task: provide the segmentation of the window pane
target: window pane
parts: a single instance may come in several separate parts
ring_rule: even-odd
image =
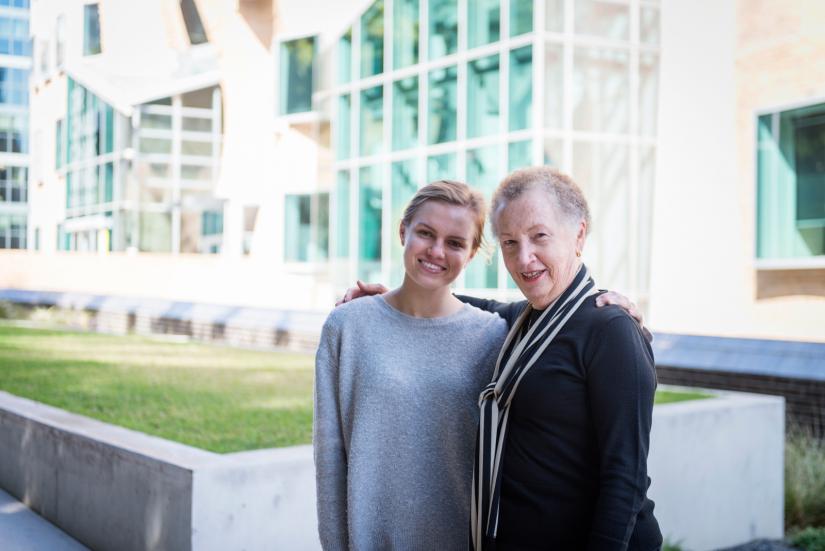
[[[416,164],[414,160],[392,163],[391,212],[390,230],[391,234],[391,264],[390,285],[394,287],[401,284],[404,276],[403,249],[397,232],[406,206],[418,188],[418,178],[416,172]]]
[[[193,45],[204,43],[208,41],[197,7],[194,0],[181,0],[180,5],[183,18],[190,42]]]
[[[380,86],[362,90],[360,98],[361,104],[360,109],[361,113],[360,120],[360,155],[365,156],[380,153],[382,149],[383,141],[383,88]]]
[[[170,139],[148,138],[144,137],[140,139],[140,145],[139,150],[143,153],[163,153],[170,154],[172,143]]]
[[[545,82],[544,101],[543,105],[544,109],[544,124],[546,128],[557,129],[561,129],[563,124],[563,99],[564,95],[563,68],[563,46],[556,44],[548,44],[545,49]]]
[[[472,48],[478,46],[498,41],[500,37],[500,4],[499,0],[474,0],[468,3],[468,47]]]
[[[92,55],[101,53],[100,33],[99,10],[98,4],[86,4],[84,7],[84,55]]]
[[[338,42],[338,79],[339,83],[348,83],[352,77],[352,28],[350,28],[341,38]]]
[[[815,241],[815,246],[811,247],[811,255],[824,254],[822,238],[825,227],[825,112],[793,117],[793,157],[797,180],[796,205],[796,225],[806,241]],[[803,232],[807,229],[816,229],[818,235],[811,235],[809,239]]]
[[[401,68],[418,63],[419,51],[419,0],[394,0],[393,27],[394,31],[393,50],[393,68]]]
[[[500,146],[490,146],[468,151],[466,171],[468,184],[481,190],[485,196],[489,200],[502,175],[500,163]],[[465,288],[498,288],[498,250],[496,250],[489,261],[482,255],[477,255],[465,270]],[[489,225],[485,229],[485,238],[488,242],[492,242],[492,235]]]
[[[576,48],[574,55],[574,85],[573,89],[574,129],[599,132],[626,133],[628,129],[629,97],[628,55],[626,51],[596,48]]]
[[[335,213],[336,219],[335,223],[336,255],[339,258],[345,258],[349,256],[350,215],[350,175],[349,171],[339,171],[337,175],[335,195]]]
[[[467,118],[467,136],[471,138],[499,133],[499,55],[494,55],[469,62],[468,66],[467,103],[468,107]]]
[[[430,59],[435,59],[456,52],[458,39],[458,15],[457,0],[429,0],[429,47],[428,54]]]
[[[430,182],[443,179],[455,179],[457,172],[457,162],[455,153],[448,153],[429,157],[427,163],[427,181]]]
[[[658,78],[658,56],[652,53],[640,52],[639,57],[639,119],[640,133],[644,135],[655,136],[656,132],[657,104]]]
[[[640,42],[654,45],[659,43],[660,29],[659,8],[654,6],[642,6],[640,9]]]
[[[589,203],[593,223],[584,253],[589,268],[610,288],[635,288],[635,282],[630,280],[630,266],[628,260],[634,239],[632,229],[636,225],[630,218],[631,208],[629,186],[629,168],[628,146],[619,143],[578,141],[573,144],[573,174]]]
[[[529,32],[533,30],[533,0],[510,0],[510,36],[515,36]]]
[[[314,223],[315,232],[314,239],[312,261],[319,262],[327,260],[329,256],[329,193],[320,193],[315,196],[316,206],[316,211]]]
[[[629,16],[629,8],[627,4],[613,0],[577,0],[574,7],[575,17],[575,33],[580,34],[586,34],[621,40],[628,40]]]
[[[172,124],[172,120],[171,115],[152,114],[148,113],[142,113],[140,118],[141,126],[142,128],[161,129],[171,130]]]
[[[339,97],[338,102],[338,112],[335,120],[336,146],[336,154],[338,159],[345,159],[350,157],[351,153],[351,97],[348,93]]]
[[[308,261],[311,230],[311,195],[285,195],[284,225],[284,260],[294,262],[304,262]]]
[[[186,117],[182,117],[182,128],[184,131],[203,132],[211,132],[212,128],[212,120],[206,118]]]
[[[563,169],[563,143],[561,139],[555,138],[549,138],[544,140],[543,151],[543,164],[553,166],[560,169]]]
[[[209,142],[185,140],[181,142],[181,155],[202,156],[208,157],[213,155],[213,144],[210,140]]]
[[[312,111],[313,78],[313,64],[315,52],[315,37],[306,37],[283,43],[281,47],[280,90],[281,114],[287,114]]]
[[[359,239],[358,277],[367,281],[372,281],[380,279],[381,271],[381,260],[382,248],[381,244],[382,220],[382,195],[380,167],[376,166],[362,167],[359,171],[359,217],[358,221]]]
[[[410,77],[405,79],[397,81],[393,84],[393,149],[397,150],[416,146],[418,139],[418,77]]]
[[[513,142],[508,145],[508,171],[511,172],[517,169],[528,167],[533,165],[532,158],[532,140],[524,140],[526,141]]]
[[[510,52],[509,98],[509,127],[510,131],[525,129],[531,126],[532,116],[532,46],[527,46]]]
[[[140,229],[139,238],[139,250],[145,252],[171,252],[171,214],[163,213],[141,212],[139,218]]]
[[[431,71],[429,75],[429,92],[428,96],[429,106],[429,116],[428,139],[429,144],[441,143],[456,140],[457,71],[456,66]]]
[[[361,19],[361,76],[365,77],[381,73],[383,72],[384,26],[384,5],[383,0],[377,0],[364,14]]]

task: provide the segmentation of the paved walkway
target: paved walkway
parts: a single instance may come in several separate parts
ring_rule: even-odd
[[[88,548],[80,544],[75,540],[42,518],[12,496],[0,489],[0,543],[3,551],[88,551]]]

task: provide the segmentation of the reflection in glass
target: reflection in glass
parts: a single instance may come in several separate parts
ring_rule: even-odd
[[[456,163],[456,153],[446,153],[429,157],[427,161],[427,181],[430,182],[443,179],[455,179],[457,174]]]
[[[574,55],[573,112],[573,124],[575,130],[617,133],[624,133],[628,131],[629,101],[628,53],[626,51],[603,48],[576,48]]]
[[[532,46],[526,46],[510,52],[509,99],[509,127],[510,131],[526,129],[531,126],[532,112]]]
[[[361,77],[367,77],[383,72],[384,26],[384,4],[383,0],[376,0],[376,2],[365,12],[361,18]]]
[[[467,183],[481,190],[488,201],[501,177],[500,154],[500,146],[494,145],[467,151],[466,169]],[[483,254],[479,254],[467,267],[465,271],[465,288],[498,288],[498,250],[496,249],[491,259],[487,260]],[[488,242],[493,243],[492,234],[489,225],[485,229],[485,238]]]
[[[575,34],[584,34],[619,40],[628,40],[629,16],[629,7],[627,3],[618,2],[614,0],[576,0],[574,12],[575,20]]]
[[[343,170],[337,173],[335,193],[335,219],[336,257],[341,258],[345,258],[349,256],[350,213],[350,175],[349,171]]]
[[[630,206],[628,145],[608,142],[592,142],[576,141],[573,146],[573,175],[588,201],[592,217],[591,233],[584,251],[585,260],[589,268],[611,287],[634,289],[633,282],[629,281],[630,267],[628,261],[631,246],[635,247],[632,231],[635,225],[630,218],[632,210]]]
[[[545,0],[545,30],[560,33],[564,31],[564,0]]]
[[[564,96],[563,67],[563,48],[560,44],[549,43],[545,49],[545,86],[543,103],[545,128],[556,129],[561,129],[563,125],[563,100]]]
[[[498,41],[500,37],[500,0],[474,0],[467,3],[468,25],[468,47],[470,48]]]
[[[468,67],[467,96],[467,134],[468,138],[490,135],[499,132],[499,55],[494,55],[469,62]]]
[[[360,120],[360,155],[363,156],[375,154],[381,152],[383,141],[383,89],[381,85],[361,91],[361,104],[360,109],[361,113]]]
[[[403,149],[415,146],[418,141],[418,77],[410,77],[394,82],[393,87],[393,127],[392,131],[393,137],[393,150]]]
[[[515,36],[529,32],[533,30],[533,0],[510,0],[510,36]]]
[[[351,153],[351,97],[349,93],[338,97],[338,112],[335,120],[336,150],[337,158],[342,159],[349,158]]]
[[[306,37],[286,42],[281,45],[280,88],[280,114],[288,114],[311,111],[312,107],[313,79],[313,63],[315,52],[315,37]]]
[[[342,84],[350,82],[352,75],[352,27],[338,40],[338,82]]]
[[[394,33],[393,44],[393,67],[397,69],[418,63],[419,54],[419,0],[393,0],[393,29]]]
[[[528,167],[533,165],[532,158],[532,140],[523,140],[525,141],[511,142],[508,147],[508,172],[518,169]]]
[[[381,259],[382,203],[381,166],[369,166],[359,169],[359,198],[358,221],[359,234],[358,263],[358,277],[370,281],[379,280],[381,273]]]
[[[392,244],[391,251],[391,262],[390,285],[394,287],[401,284],[404,276],[403,247],[397,234],[404,210],[410,200],[417,190],[418,186],[418,178],[416,172],[416,164],[414,160],[399,161],[392,164],[390,240]]]
[[[429,111],[428,144],[442,143],[456,140],[457,70],[455,66],[445,68],[433,70],[429,75],[429,91],[428,95]]]
[[[658,55],[653,53],[644,52],[640,52],[639,57],[639,130],[642,135],[654,136],[656,132],[657,102],[658,74]]]
[[[429,59],[435,59],[456,52],[458,39],[458,15],[457,0],[430,0],[428,9],[429,21],[429,38],[428,51]]]
[[[316,208],[314,223],[314,239],[311,260],[317,262],[326,261],[329,257],[329,193],[319,193],[315,196]]]

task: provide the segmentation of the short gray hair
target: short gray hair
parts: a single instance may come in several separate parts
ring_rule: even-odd
[[[585,220],[588,234],[591,226],[591,219],[588,204],[580,187],[575,183],[571,177],[550,166],[535,166],[515,170],[503,179],[494,193],[491,208],[491,220],[494,233],[498,233],[496,218],[500,210],[508,203],[514,200],[527,191],[536,188],[543,189],[554,199],[561,212],[573,221]]]

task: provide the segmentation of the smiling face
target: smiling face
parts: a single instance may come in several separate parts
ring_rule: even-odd
[[[549,193],[540,188],[533,188],[526,191],[500,208],[496,213],[496,228],[505,264],[514,281],[527,299],[535,308],[542,309],[546,307],[562,293],[573,280],[581,262],[576,253],[583,249],[586,233],[586,222],[582,219],[577,222],[562,213],[555,200]]]
[[[419,207],[408,225],[401,224],[400,231],[401,242],[404,247],[405,281],[426,289],[435,290],[451,285],[474,255],[473,240],[476,231],[474,215],[470,209],[434,200],[428,200]]]

